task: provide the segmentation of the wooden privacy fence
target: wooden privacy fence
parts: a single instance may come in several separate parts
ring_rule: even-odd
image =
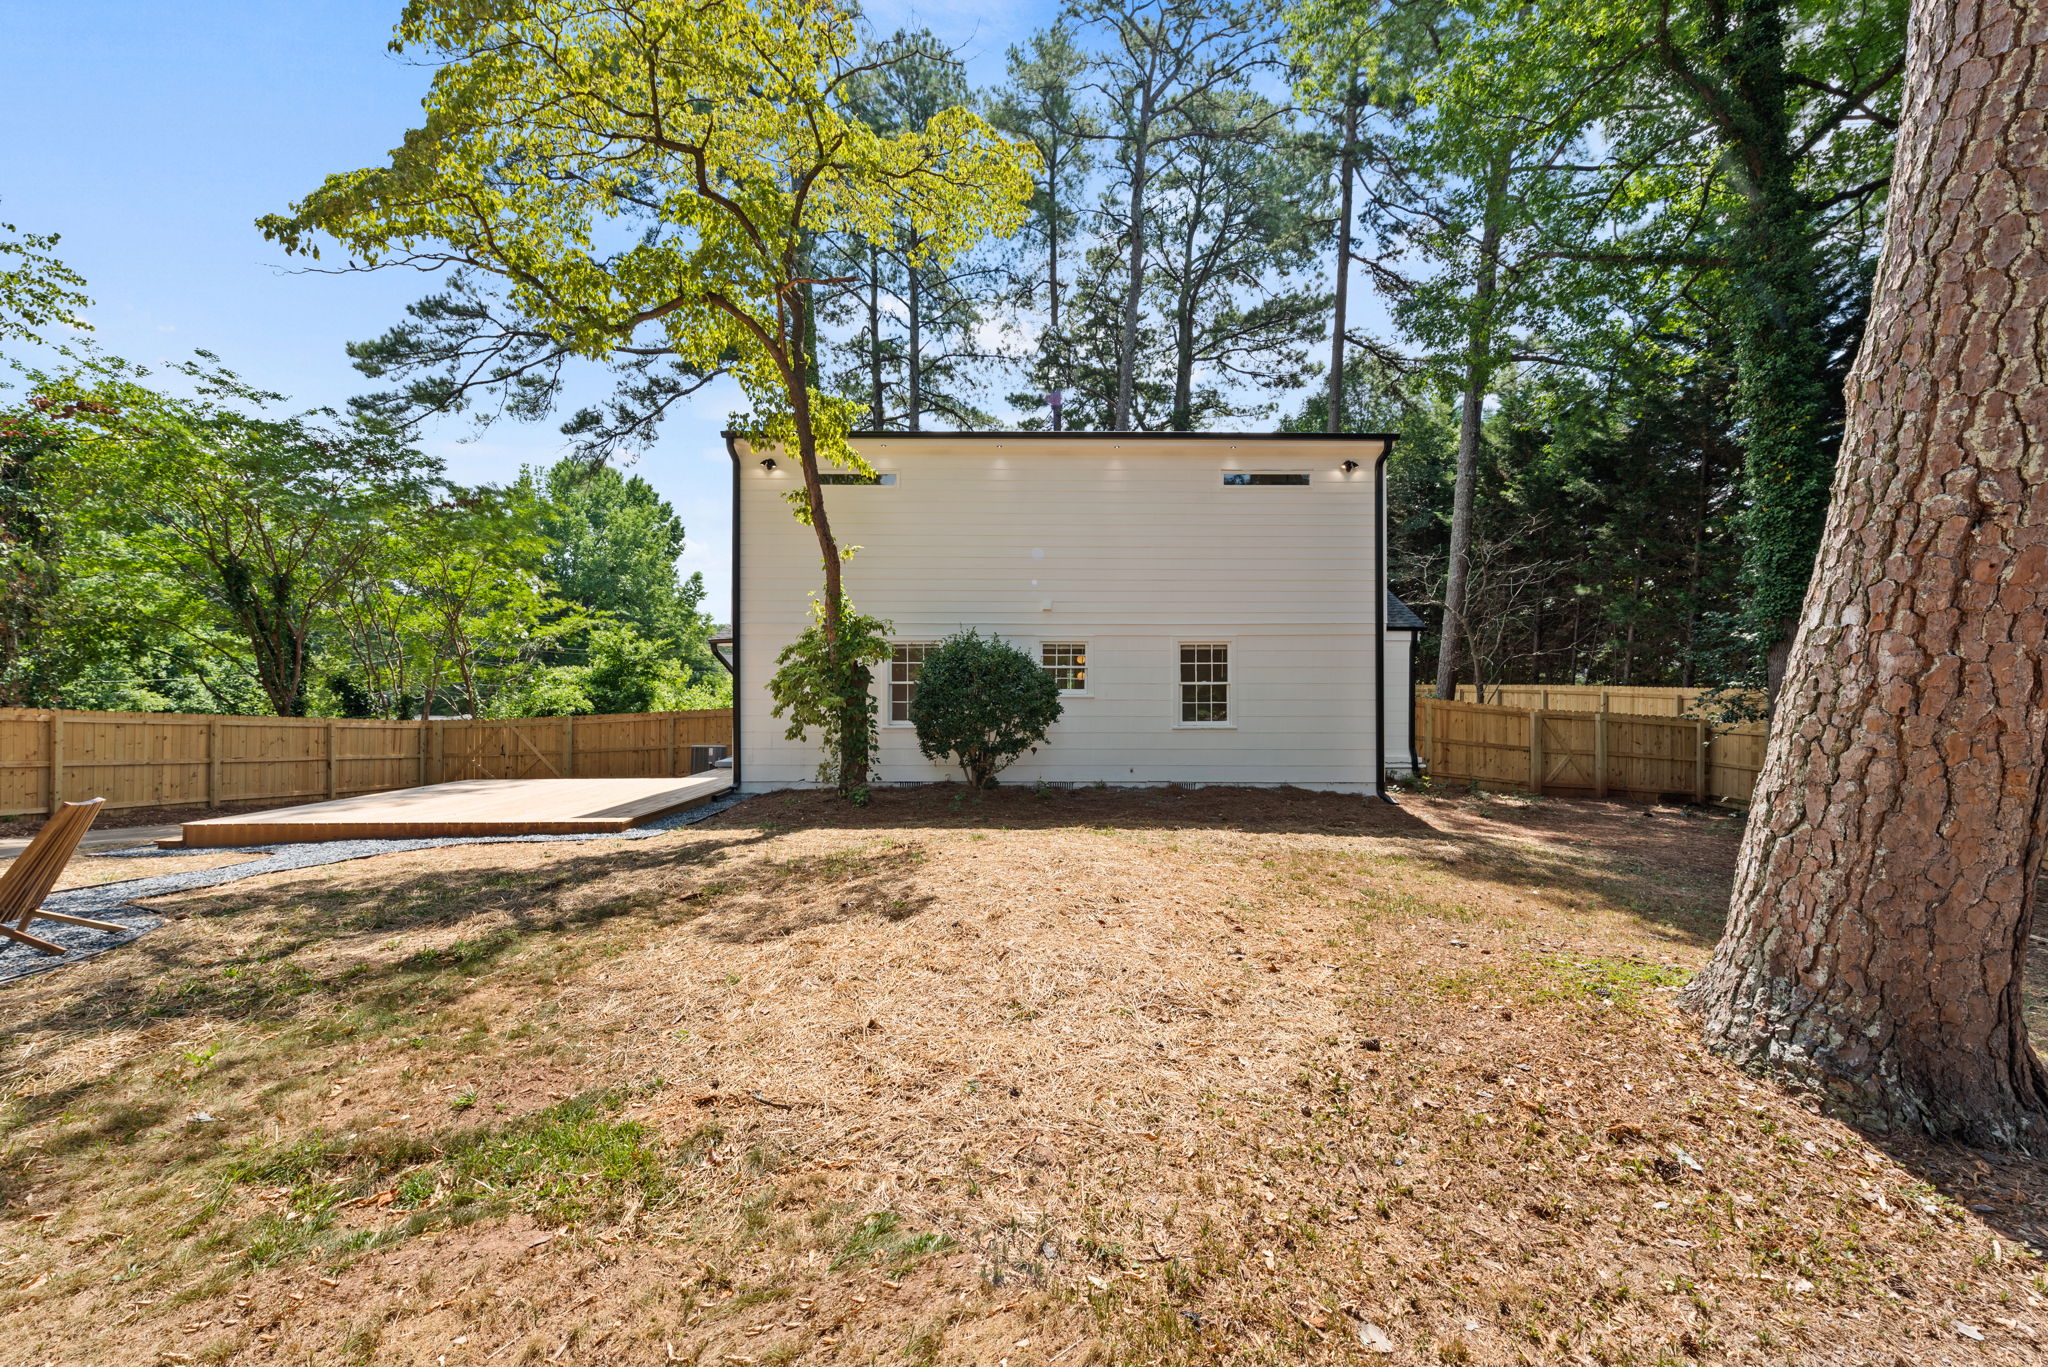
[[[0,709],[0,817],[54,811],[64,802],[104,796],[110,809],[330,798],[467,778],[656,777],[690,773],[691,746],[731,745],[732,715],[730,709],[488,721],[377,721]]]
[[[1488,685],[1485,690],[1486,705],[1551,711],[1604,712],[1680,717],[1687,716],[1698,699],[1716,697],[1722,690],[1696,688],[1583,685]],[[1458,701],[1470,703],[1478,700],[1473,685],[1459,685]],[[1417,689],[1420,696],[1434,691],[1425,685]]]
[[[1417,729],[1421,755],[1431,780],[1565,796],[1622,796],[1652,800],[1675,796],[1697,801],[1748,802],[1761,764],[1765,740],[1762,722],[1718,728],[1705,721],[1682,717],[1485,705],[1420,697],[1417,701]]]

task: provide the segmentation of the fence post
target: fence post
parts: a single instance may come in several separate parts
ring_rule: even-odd
[[[328,720],[325,727],[325,763],[326,795],[329,800],[333,800],[337,795],[337,757],[336,753],[337,733],[337,724],[332,720]]]
[[[222,736],[222,726],[219,716],[209,719],[208,738],[207,806],[211,808],[219,806],[220,794]]]
[[[432,728],[429,722],[416,722],[417,730],[416,760],[417,764],[417,786],[428,786],[428,766],[430,741]]]
[[[575,720],[573,716],[563,718],[563,751],[564,755],[563,776],[572,778],[576,776],[576,765],[574,743],[574,732]]]
[[[1422,715],[1424,726],[1424,743],[1423,754],[1428,772],[1433,773],[1440,767],[1435,747],[1436,727],[1436,707],[1434,698],[1426,698],[1422,704]]]
[[[60,710],[52,710],[49,716],[49,751],[50,755],[48,809],[52,816],[61,810],[64,761],[63,743],[64,739],[64,724]]]
[[[1609,796],[1609,746],[1608,713],[1603,709],[1595,714],[1595,724],[1594,728],[1596,797],[1603,799]]]
[[[1709,732],[1708,723],[1702,719],[1694,722],[1696,742],[1695,751],[1696,763],[1695,801],[1702,804],[1708,799],[1708,756]]]
[[[1543,789],[1542,712],[1532,708],[1528,713],[1529,737],[1529,781],[1531,792],[1541,796]]]
[[[668,762],[667,775],[671,777],[677,776],[678,762],[678,744],[680,724],[680,714],[672,711],[669,715],[668,738]]]

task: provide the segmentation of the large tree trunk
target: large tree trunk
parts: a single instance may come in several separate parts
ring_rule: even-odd
[[[1331,435],[1343,432],[1348,291],[1351,261],[1351,229],[1352,225],[1358,104],[1355,90],[1347,97],[1338,162],[1339,193],[1339,213],[1336,234],[1336,263],[1333,296],[1333,316],[1327,399],[1326,431]]]
[[[1504,192],[1506,175],[1504,167],[1491,177],[1486,222],[1482,231],[1475,281],[1472,322],[1468,337],[1465,382],[1461,400],[1460,430],[1445,595],[1445,611],[1439,649],[1436,694],[1439,699],[1455,699],[1458,661],[1461,647],[1472,653],[1475,685],[1479,687],[1477,655],[1469,646],[1470,630],[1467,618],[1467,591],[1478,459],[1482,434],[1483,406],[1491,377],[1492,328],[1491,307],[1497,284],[1500,243],[1499,217],[1492,202]]]
[[[881,268],[879,248],[871,244],[869,248],[869,298],[867,306],[869,330],[869,359],[871,398],[871,425],[876,431],[886,430],[887,424],[881,344],[880,274]]]
[[[1141,313],[1146,243],[1145,237],[1144,204],[1149,176],[1149,158],[1153,92],[1148,85],[1141,97],[1141,106],[1132,141],[1127,272],[1120,321],[1120,341],[1112,428],[1119,431],[1130,431],[1134,398],[1135,362]]]
[[[2038,232],[2047,217],[2048,18],[2038,0],[1916,0],[1885,245],[1868,330],[1848,388],[1848,424],[1814,581],[1806,597],[1738,870],[1730,924],[1709,969],[1685,994],[1716,1051],[1816,1094],[1836,1112],[1867,1125],[2048,1152],[2048,1077],[2027,1039],[2019,990],[2048,818],[2048,268]]]
[[[921,420],[924,409],[923,398],[921,343],[922,339],[921,314],[923,304],[920,269],[914,264],[909,264],[910,256],[906,253],[907,273],[907,352],[908,430],[915,432],[921,430]]]

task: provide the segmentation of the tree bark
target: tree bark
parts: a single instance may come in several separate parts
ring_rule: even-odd
[[[908,428],[912,432],[920,431],[923,406],[921,343],[921,312],[923,305],[920,283],[920,271],[906,253],[908,319],[907,346]],[[914,253],[917,244],[913,238],[912,249]]]
[[[1348,291],[1351,260],[1351,230],[1354,206],[1355,146],[1358,118],[1358,104],[1355,90],[1346,101],[1338,168],[1340,187],[1328,393],[1326,431],[1334,435],[1343,431]]]
[[[1477,464],[1482,432],[1483,404],[1491,379],[1492,329],[1490,311],[1497,284],[1501,231],[1494,203],[1505,190],[1506,174],[1504,157],[1490,177],[1486,214],[1476,264],[1472,324],[1468,335],[1465,384],[1461,400],[1460,428],[1445,596],[1446,608],[1438,660],[1436,697],[1455,700],[1458,656],[1462,646],[1472,653],[1476,686],[1479,672],[1476,651],[1471,651],[1466,611]]]
[[[1057,349],[1061,336],[1060,311],[1061,296],[1059,276],[1060,244],[1057,194],[1059,183],[1058,162],[1056,156],[1047,160],[1047,199],[1049,335]]]
[[[1127,275],[1120,324],[1120,344],[1117,365],[1117,385],[1112,426],[1119,431],[1131,430],[1136,354],[1141,313],[1145,251],[1144,199],[1149,180],[1149,157],[1154,93],[1149,84],[1145,85],[1132,141],[1129,199],[1129,234]]]
[[[881,337],[879,293],[881,264],[879,247],[869,244],[869,299],[868,303],[870,384],[871,390],[871,424],[876,431],[886,430],[887,424],[884,390],[883,364],[880,343]]]
[[[1739,864],[1729,927],[1709,968],[1686,992],[1711,1047],[1752,1070],[1777,1076],[1865,1126],[2048,1152],[2048,1077],[2027,1038],[2019,991],[2048,819],[2048,266],[2039,231],[2047,217],[2048,19],[2040,0],[1916,0],[1884,248],[1867,333],[1848,386],[1848,423],[1814,581],[1805,599]]]

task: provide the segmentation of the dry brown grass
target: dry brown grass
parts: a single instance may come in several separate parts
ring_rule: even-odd
[[[1874,1143],[1702,1054],[1669,998],[1715,934],[1737,830],[1730,817],[1592,803],[1415,799],[1402,809],[1298,792],[998,793],[980,802],[944,789],[885,793],[861,812],[809,795],[776,795],[647,843],[457,847],[274,876],[175,899],[184,917],[117,953],[4,989],[9,1107],[0,1170],[0,1362],[469,1363],[1147,1363],[1961,1363],[2041,1361],[2048,1291],[2028,1239],[2042,1239],[2043,1169],[1986,1155]]]

